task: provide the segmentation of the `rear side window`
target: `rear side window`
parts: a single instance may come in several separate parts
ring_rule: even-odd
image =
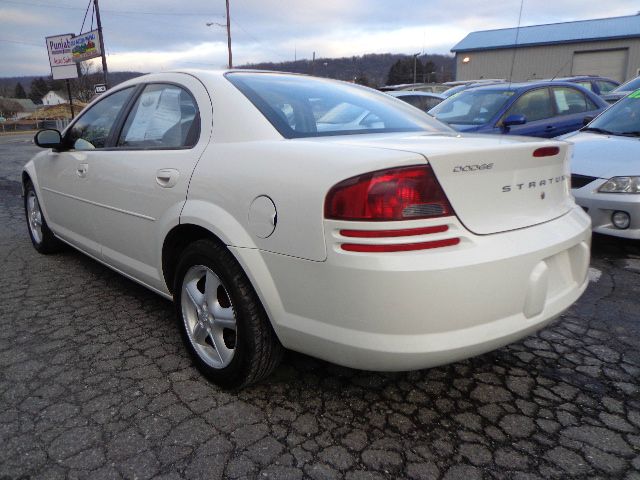
[[[593,91],[593,87],[591,81],[581,81],[579,82],[574,82],[577,84],[591,91]]]
[[[516,114],[523,114],[526,118],[527,122],[535,121],[553,117],[554,116],[554,112],[548,88],[542,88],[524,93],[515,103],[511,108],[507,115]]]
[[[599,87],[600,93],[607,93],[614,89],[617,85],[614,83],[606,81],[602,81],[598,80],[596,83]]]
[[[440,98],[426,96],[422,95],[407,95],[398,97],[396,97],[426,112],[441,102]]]
[[[198,113],[194,99],[186,90],[176,85],[158,84],[151,84],[146,86],[136,101],[125,123],[118,141],[118,147],[141,148],[179,148],[194,146],[197,140]]]
[[[556,88],[553,88],[553,94],[557,110],[559,115],[566,115],[588,111],[594,109],[588,104],[590,103],[585,95],[581,92],[575,89],[566,87],[560,87]]]
[[[76,150],[91,150],[105,147],[111,131],[119,114],[133,91],[133,87],[129,87],[109,95],[98,102],[85,112],[73,125],[67,134],[66,142]]]

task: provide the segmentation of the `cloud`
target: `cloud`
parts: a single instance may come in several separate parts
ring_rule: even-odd
[[[409,54],[424,49],[429,53],[449,53],[450,48],[471,31],[512,27],[517,24],[521,0],[490,1],[486,0],[397,0],[393,2],[386,0],[231,0],[231,10],[234,63],[292,60],[297,50],[297,58],[310,58],[314,50],[319,57],[360,55],[366,53],[400,52]],[[110,69],[151,71],[190,66],[224,66],[227,61],[225,28],[206,26],[207,21],[224,23],[224,1],[198,0],[179,2],[172,0],[110,0],[101,4],[105,39]],[[47,74],[49,69],[43,45],[41,53],[34,46],[5,42],[9,40],[39,44],[47,36],[67,32],[79,32],[87,1],[67,0],[60,5],[31,0],[17,8],[12,7],[18,0],[0,0],[0,42],[1,56],[0,75]],[[605,3],[580,0],[556,0],[550,3],[542,0],[528,0],[524,3],[522,26],[637,13],[628,0],[609,0]]]

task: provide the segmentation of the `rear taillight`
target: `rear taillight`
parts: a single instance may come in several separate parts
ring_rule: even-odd
[[[404,167],[374,172],[347,179],[334,186],[328,193],[325,203],[325,218],[334,220],[379,221],[411,220],[429,218],[434,218],[453,215],[453,210],[433,171],[429,165],[424,166]]]

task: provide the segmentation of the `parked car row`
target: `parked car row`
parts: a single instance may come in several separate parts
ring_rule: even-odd
[[[577,203],[590,215],[594,232],[627,238],[640,239],[640,76],[616,87],[617,82],[598,76],[575,76],[542,81],[512,84],[499,80],[488,80],[481,82],[462,82],[440,96],[447,97],[427,113],[463,132],[535,136],[548,138],[557,137],[575,144],[571,165],[571,187]],[[405,97],[391,92],[400,99]]]

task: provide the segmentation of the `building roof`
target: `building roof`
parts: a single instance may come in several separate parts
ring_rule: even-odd
[[[31,112],[36,111],[37,107],[33,102],[31,99],[24,99],[14,98],[4,97],[0,97],[1,98],[5,98],[3,99],[14,101],[22,106],[24,112]]]
[[[548,45],[561,43],[608,40],[626,38],[640,37],[640,14],[636,15],[550,24],[529,26],[517,28],[512,28],[471,32],[450,50],[453,52],[495,49],[540,45]]]

